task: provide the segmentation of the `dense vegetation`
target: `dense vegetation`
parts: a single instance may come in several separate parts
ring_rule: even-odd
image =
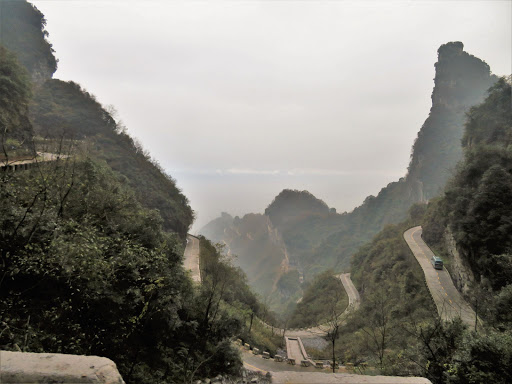
[[[0,160],[8,162],[22,155],[31,151],[31,149],[27,144],[33,135],[32,128],[28,118],[28,107],[31,91],[28,73],[19,65],[15,56],[2,46],[0,44],[0,133],[1,137]]]
[[[263,351],[267,351],[274,355],[283,342],[282,337],[271,327],[277,323],[275,317],[266,304],[261,302],[248,286],[246,274],[239,268],[233,265],[229,257],[223,253],[223,249],[215,246],[207,239],[200,237],[200,265],[202,277],[201,292],[202,307],[205,313],[204,317],[211,324],[216,322],[225,327],[231,328],[230,332],[237,335],[245,342]],[[202,332],[206,334],[210,331],[205,327]],[[262,321],[271,326],[265,326]]]
[[[57,68],[57,61],[54,56],[52,46],[47,40],[48,33],[45,31],[46,22],[44,15],[31,4],[25,1],[0,1],[0,24],[2,41],[0,43],[16,55],[21,64],[29,71],[35,81],[40,82],[50,78]]]
[[[341,313],[348,305],[348,297],[340,280],[334,275],[332,270],[328,270],[314,277],[315,278],[304,291],[304,296],[297,305],[290,317],[288,324],[288,328],[301,328],[314,326],[326,323],[329,319],[325,317],[332,313]]]
[[[197,291],[182,267],[182,239],[179,232],[164,230],[161,211],[145,208],[141,203],[128,178],[113,170],[103,161],[85,151],[47,164],[41,163],[29,170],[14,173],[4,172],[0,175],[0,239],[1,261],[0,292],[0,345],[2,349],[27,351],[101,355],[114,359],[126,382],[182,382],[194,376],[210,376],[220,373],[237,373],[241,363],[238,353],[231,345],[231,339],[242,332],[242,322],[235,312],[222,309],[225,293],[213,290],[215,306],[205,306],[210,280],[208,272],[204,288]],[[18,135],[23,124],[28,123],[29,84],[23,70],[12,56],[2,50],[0,83],[7,101],[17,100],[16,106],[3,102],[1,106],[2,123],[9,127],[2,132],[4,143]],[[225,267],[231,288],[236,289],[236,300],[253,307],[258,304],[239,272]],[[76,109],[68,108],[65,115],[72,119],[81,111],[79,102]],[[208,262],[205,270],[222,268],[222,263]],[[103,110],[98,107],[90,112],[91,119]]]
[[[403,232],[410,227],[419,223],[425,210],[425,205],[414,205],[410,211],[409,218],[401,224],[387,226],[369,243],[362,247],[353,257],[351,278],[361,294],[361,308],[351,316],[346,327],[342,328],[338,352],[344,361],[357,364],[366,361],[375,366],[385,373],[416,373],[404,354],[415,341],[414,335],[404,332],[404,327],[433,319],[434,307],[424,282],[423,273],[403,238]]]
[[[416,205],[411,208],[409,219],[398,226],[388,226],[354,256],[352,277],[361,292],[362,307],[350,320],[341,337],[348,342],[338,350],[346,361],[371,361],[384,372],[399,374],[419,374],[428,378],[434,383],[509,383],[512,378],[512,294],[511,244],[512,168],[510,141],[512,131],[511,82],[501,78],[489,91],[489,95],[483,103],[471,108],[467,115],[466,129],[463,140],[465,156],[442,196],[426,205]],[[470,291],[471,303],[479,302],[479,315],[485,316],[484,328],[477,332],[467,328],[458,320],[444,323],[435,316],[435,309],[422,282],[422,273],[402,237],[404,229],[422,223],[426,241],[447,258],[446,232],[452,233],[461,256],[469,265],[476,278],[475,284]]]
[[[239,357],[228,341],[240,331],[240,320],[215,306],[215,313],[205,312],[205,289],[196,294],[182,267],[182,249],[178,236],[162,231],[159,213],[141,207],[127,183],[107,167],[88,159],[75,162],[59,163],[15,174],[4,174],[1,181],[1,217],[2,281],[0,301],[0,320],[3,328],[0,344],[4,348],[26,351],[101,355],[114,359],[127,382],[180,382],[194,373],[201,376],[227,372],[234,373],[240,365]]]
[[[510,81],[501,78],[491,89],[485,102],[472,108],[469,112],[463,143],[465,152],[465,157],[442,197],[433,203],[424,225],[424,237],[443,252],[443,256],[448,256],[445,240],[445,231],[452,233],[459,251],[475,276],[476,282],[487,298],[493,301],[492,296],[498,294],[503,300],[512,287],[512,108]],[[496,308],[500,313],[502,308]]]
[[[2,29],[11,28],[4,38],[15,53],[0,46],[0,122],[3,159],[14,160],[23,152],[33,158],[36,150],[63,154],[56,162],[40,163],[28,170],[14,173],[2,172],[0,176],[0,348],[9,350],[101,355],[114,359],[126,383],[179,383],[222,373],[237,374],[241,365],[239,353],[232,345],[233,338],[242,337],[271,351],[277,349],[277,341],[268,330],[251,329],[254,315],[274,323],[272,315],[248,288],[244,274],[229,264],[213,246],[203,239],[201,248],[204,285],[195,287],[182,267],[183,247],[186,233],[193,219],[193,212],[172,178],[166,174],[141,146],[128,135],[112,109],[106,109],[76,83],[50,79],[56,64],[50,45],[46,40],[42,13],[24,1],[0,2]]]
[[[94,97],[85,91],[76,83],[51,79],[36,89],[30,110],[35,132],[45,142],[56,142],[60,143],[64,140],[73,140],[93,157],[105,160],[110,167],[124,176],[129,184],[134,190],[139,200],[145,207],[158,210],[163,219],[164,229],[174,231],[184,237],[193,219],[193,213],[185,196],[180,192],[172,178],[164,172],[142,147],[127,134],[121,124],[117,123],[111,113],[99,104]]]

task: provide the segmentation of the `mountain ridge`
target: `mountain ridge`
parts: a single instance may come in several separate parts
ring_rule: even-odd
[[[350,257],[357,249],[368,241],[388,223],[398,223],[406,218],[409,207],[414,203],[427,201],[439,193],[462,155],[461,143],[465,114],[469,107],[483,100],[487,90],[497,79],[490,71],[489,66],[483,61],[465,52],[462,42],[450,42],[438,48],[438,60],[435,64],[436,73],[432,95],[432,107],[414,142],[409,166],[405,176],[381,189],[376,196],[369,195],[361,205],[348,213],[339,214],[332,210],[323,202],[317,208],[321,206],[320,211],[313,210],[301,216],[296,214],[292,209],[283,207],[291,201],[309,195],[312,203],[318,200],[308,192],[286,191],[281,192],[265,211],[283,238],[290,255],[291,265],[295,265],[307,279],[327,268],[342,270],[349,267]],[[272,212],[280,211],[289,212],[287,216],[276,216]],[[305,212],[302,207],[297,210]]]

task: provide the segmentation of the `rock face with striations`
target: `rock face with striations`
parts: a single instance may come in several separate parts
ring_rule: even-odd
[[[465,114],[470,107],[483,101],[488,88],[496,82],[497,77],[491,74],[489,66],[483,61],[465,52],[461,42],[452,42],[441,46],[438,51],[438,61],[435,65],[436,71],[434,89],[432,95],[432,106],[428,117],[421,129],[414,145],[408,174],[406,180],[409,185],[421,184],[420,195],[415,196],[417,200],[427,200],[439,194],[450,176],[455,165],[462,158],[462,149],[461,142],[465,120]]]

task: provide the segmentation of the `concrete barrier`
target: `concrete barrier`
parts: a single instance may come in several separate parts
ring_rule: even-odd
[[[244,347],[246,350],[250,350],[250,346],[247,342],[246,344],[245,342]]]
[[[41,353],[26,353],[20,352],[0,351],[0,383],[82,383],[105,384],[125,384],[116,367],[115,363],[109,359],[103,357]]]
[[[316,362],[315,364],[315,368],[319,368],[323,369],[324,367],[324,363],[322,362]]]
[[[241,346],[242,344],[242,340],[241,339],[237,339],[236,342],[237,345]]]
[[[308,367],[310,366],[310,362],[307,360],[301,360],[301,366],[304,367]]]
[[[288,358],[287,361],[288,364],[292,365],[296,365],[296,363],[295,359],[291,358]]]
[[[265,359],[270,359],[270,355],[269,352],[263,352],[262,357]]]
[[[284,360],[284,358],[283,357],[279,355],[275,355],[274,360],[276,362],[283,362]]]
[[[258,348],[254,347],[253,348],[253,353],[254,355],[258,355],[260,352],[260,350]]]

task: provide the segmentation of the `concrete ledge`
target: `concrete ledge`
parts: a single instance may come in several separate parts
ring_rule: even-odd
[[[104,357],[41,353],[28,353],[4,351],[0,351],[0,383],[83,383],[106,384],[125,384],[114,362]]]

